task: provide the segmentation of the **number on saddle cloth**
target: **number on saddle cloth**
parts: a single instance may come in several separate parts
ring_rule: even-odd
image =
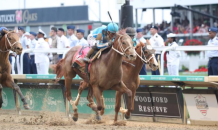
[[[82,47],[80,47],[82,48],[78,50],[74,56],[72,62],[72,67],[76,68],[81,71],[81,73],[85,74],[85,70],[86,64],[83,60],[83,59],[86,55],[90,49],[90,47],[84,46]]]

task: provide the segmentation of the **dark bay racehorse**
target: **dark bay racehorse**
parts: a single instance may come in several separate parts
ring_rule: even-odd
[[[2,106],[3,101],[2,98],[2,86],[6,86],[15,89],[16,91],[19,95],[23,103],[23,105],[25,109],[29,109],[29,105],[27,104],[26,100],[21,91],[19,86],[16,84],[15,84],[13,79],[11,76],[11,66],[9,60],[9,51],[11,50],[19,55],[22,53],[22,47],[19,41],[19,38],[15,31],[7,31],[3,30],[4,35],[1,40],[0,43],[0,109]]]
[[[131,90],[132,92],[132,97],[133,97],[131,101],[132,102],[132,106],[131,111],[135,110],[134,109],[134,99],[136,91],[139,86],[140,82],[139,76],[140,70],[141,70],[144,63],[148,63],[150,67],[153,71],[157,70],[158,66],[158,64],[155,58],[154,54],[154,50],[152,49],[150,44],[148,40],[147,41],[147,45],[143,44],[145,43],[140,42],[135,48],[137,55],[138,56],[135,61],[129,61],[128,59],[124,58],[123,59],[122,67],[123,71],[123,77],[122,79],[127,88]],[[122,93],[118,91],[116,93],[115,118],[115,123],[117,120],[118,112],[126,113],[128,111],[122,108],[120,110],[121,99]],[[75,104],[78,105],[81,94],[83,90],[89,86],[89,83],[82,81],[80,84],[79,90],[78,91],[78,95],[75,101]],[[92,95],[89,94],[88,96],[89,102],[90,100],[89,106],[90,106],[95,103],[93,103]],[[104,113],[105,105],[103,105],[103,109],[102,109],[100,114],[103,115]],[[104,104],[103,94],[102,97],[102,103]],[[90,99],[91,97],[91,101]]]
[[[98,116],[100,112],[99,111],[103,108],[102,104],[101,97],[103,90],[109,89],[113,89],[122,93],[127,93],[129,101],[133,100],[132,99],[132,93],[126,86],[122,81],[122,60],[123,56],[130,60],[135,60],[136,58],[135,49],[134,51],[133,43],[132,39],[127,35],[116,34],[116,37],[114,41],[111,49],[106,53],[103,52],[100,58],[92,63],[90,70],[90,82],[87,78],[87,76],[83,75],[80,71],[75,68],[71,68],[73,57],[80,47],[81,46],[77,46],[70,49],[66,55],[64,59],[60,60],[56,66],[55,69],[57,76],[57,81],[63,76],[64,76],[66,89],[65,94],[67,98],[70,102],[72,106],[74,111],[73,120],[76,121],[78,120],[78,115],[77,108],[71,96],[71,88],[72,80],[76,75],[77,74],[87,82],[89,83],[92,88],[94,96],[95,96],[97,103],[97,107],[96,105],[92,105],[92,109],[96,111],[97,113],[96,119],[100,118],[100,116]],[[127,117],[130,117],[131,102],[129,102],[128,106],[128,110],[126,114]]]

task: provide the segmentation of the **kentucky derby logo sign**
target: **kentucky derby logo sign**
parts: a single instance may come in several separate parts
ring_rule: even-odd
[[[199,94],[199,95],[196,96],[195,99],[197,109],[199,109],[203,116],[206,116],[207,115],[207,111],[209,108],[208,104],[206,100],[206,98]]]
[[[22,10],[18,10],[14,13],[16,13],[16,21],[17,23],[22,22]]]
[[[29,10],[22,10],[24,11],[20,10],[18,10],[15,12],[16,16],[16,22],[19,23],[24,22],[22,23],[26,24],[30,21],[37,21],[37,13],[30,13]]]

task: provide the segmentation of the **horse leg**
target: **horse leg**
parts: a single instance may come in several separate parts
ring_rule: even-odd
[[[73,108],[74,113],[73,116],[73,120],[76,121],[78,120],[78,116],[77,107],[74,102],[73,100],[72,102],[71,92],[71,88],[72,78],[74,77],[68,76],[64,76],[65,78],[65,88],[66,86],[65,95],[66,97],[72,106]]]
[[[132,102],[131,113],[134,109],[134,104],[135,98],[136,90],[132,90]],[[120,111],[119,112],[123,113],[123,114],[127,112],[127,109],[120,107]]]
[[[132,90],[132,104],[131,113],[134,109],[134,104],[135,98],[136,90]]]
[[[96,118],[97,120],[101,120],[100,114],[97,108],[97,106],[94,101],[93,98],[93,91],[91,86],[89,89],[89,90],[88,94],[87,99],[89,102],[90,103],[86,105],[89,106],[92,110],[96,112]]]
[[[101,92],[98,85],[94,85],[92,86],[93,92],[93,93],[95,97],[97,104],[97,110],[100,111],[102,110],[102,106],[101,97],[102,90]],[[97,112],[96,119],[99,118],[99,121],[101,119],[98,117],[101,117],[97,115],[99,114]]]
[[[103,94],[103,92],[101,92],[101,99],[103,106],[101,111],[100,114],[103,115],[105,111],[105,104]]]
[[[118,117],[118,113],[120,109],[121,101],[122,92],[121,94],[118,90],[116,93],[116,97],[115,108],[115,117],[114,122],[116,122]]]
[[[120,103],[121,97],[123,93],[126,93],[128,97],[128,109],[125,115],[125,118],[128,119],[130,118],[131,109],[132,105],[132,91],[126,87],[124,83],[122,81],[121,83],[111,88],[117,91],[116,96],[116,101],[115,112],[116,112],[114,121],[116,122],[117,120],[118,113],[120,109]]]
[[[74,101],[76,106],[78,106],[81,95],[82,91],[86,88],[87,88],[89,84],[87,82],[83,81],[81,81],[80,84],[78,91],[78,94],[76,100]]]
[[[0,110],[2,107],[3,102],[2,95],[2,88],[3,88],[1,84],[0,85]]]
[[[21,91],[19,86],[13,82],[12,78],[10,79],[8,79],[1,85],[5,86],[15,89],[15,90],[18,94],[20,96],[21,100],[23,103],[23,107],[28,110],[29,108],[30,110],[30,108],[27,102],[26,101],[26,100]]]

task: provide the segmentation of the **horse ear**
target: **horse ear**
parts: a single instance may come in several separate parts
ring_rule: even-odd
[[[124,35],[126,34],[126,29],[128,28],[123,28],[125,29],[120,29],[118,32],[119,34]]]
[[[147,45],[151,45],[149,40],[147,39],[146,38]]]
[[[4,29],[3,28],[3,32],[6,34],[10,32],[8,31]]]
[[[143,48],[145,45],[146,44],[140,41],[140,44]]]

